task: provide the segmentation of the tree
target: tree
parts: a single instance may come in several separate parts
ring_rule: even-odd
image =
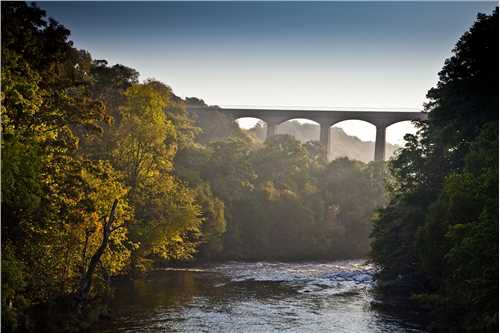
[[[439,84],[428,92],[429,103],[425,105],[430,119],[420,125],[418,136],[408,136],[408,142],[397,158],[389,164],[395,181],[389,207],[380,211],[375,220],[373,248],[373,258],[382,268],[380,278],[386,287],[403,286],[404,292],[432,309],[435,318],[434,329],[442,331],[460,330],[473,332],[496,331],[498,327],[498,261],[498,50],[498,8],[490,15],[479,14],[475,23],[460,39],[439,75]]]
[[[120,121],[118,126],[112,128],[114,137],[119,138],[120,142],[113,147],[111,161],[123,175],[124,182],[130,187],[129,199],[135,210],[135,220],[130,229],[130,239],[139,245],[134,251],[133,269],[143,270],[146,258],[153,256],[165,259],[188,259],[194,254],[199,236],[199,227],[201,222],[199,207],[196,203],[194,191],[182,184],[173,174],[173,161],[178,145],[179,136],[176,128],[167,115],[172,94],[170,88],[156,81],[148,81],[143,84],[132,85],[124,92],[125,102],[120,108]]]

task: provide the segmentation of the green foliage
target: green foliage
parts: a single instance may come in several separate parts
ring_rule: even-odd
[[[327,218],[332,220],[335,226],[333,238],[334,242],[332,252],[342,256],[365,256],[369,251],[369,245],[368,238],[371,231],[371,225],[370,221],[374,210],[384,205],[384,164],[374,162],[367,165],[360,162],[349,160],[345,158],[336,160],[329,164],[321,178],[321,186],[325,202],[330,204],[327,211]]]
[[[206,147],[195,145],[180,152],[175,161],[176,174],[191,185],[208,190],[204,199],[198,198],[203,204],[204,216],[215,216],[208,207],[218,207],[218,223],[203,224],[202,238],[216,234],[217,244],[214,250],[208,250],[210,241],[201,247],[200,258],[257,260],[264,259],[278,259],[282,260],[356,257],[366,255],[369,247],[370,215],[374,208],[384,204],[383,166],[375,164],[367,165],[345,159],[334,162],[327,166],[319,148],[310,143],[304,145],[290,136],[282,135],[272,137],[263,144],[256,144],[251,139],[241,135],[223,140],[212,140]],[[357,196],[365,200],[363,205],[352,199]],[[211,232],[204,229],[209,225]]]
[[[222,113],[217,111],[217,107],[208,107],[203,100],[192,97],[186,99],[185,103],[191,106],[204,107],[209,109],[194,110],[190,112],[190,118],[194,120],[195,126],[204,130],[196,137],[198,142],[205,145],[212,141],[224,140],[228,137],[242,137],[242,133],[236,123],[231,119],[227,117]]]
[[[200,204],[202,215],[201,239],[198,257],[202,259],[213,259],[221,255],[223,248],[223,236],[226,231],[225,208],[224,202],[218,198],[214,196],[208,183],[204,182],[196,187],[196,202]]]
[[[80,273],[85,264],[81,249],[87,246],[91,251],[92,241],[87,243],[79,231],[92,221],[100,219],[103,205],[109,205],[109,197],[122,198],[124,189],[117,181],[112,170],[106,169],[106,165],[92,165],[75,151],[78,145],[75,129],[94,132],[99,121],[103,118],[101,104],[88,97],[90,58],[85,53],[77,51],[67,39],[69,32],[55,21],[45,21],[44,12],[34,6],[29,6],[23,3],[10,3],[2,6],[2,18],[6,24],[2,26],[2,181],[2,252],[7,254],[1,258],[8,268],[8,278],[2,281],[2,303],[9,305],[2,308],[7,319],[2,322],[3,327],[23,326],[17,315],[28,306],[74,291],[79,283]],[[104,269],[119,270],[120,262],[111,252],[108,260],[103,263]],[[92,186],[100,178],[99,188],[105,185],[104,191]],[[99,237],[94,231],[88,231],[88,238]],[[117,236],[112,241],[118,246],[123,241]],[[125,203],[121,209],[128,210]]]
[[[211,153],[210,158],[204,166],[202,173],[203,178],[209,181],[214,193],[224,201],[228,203],[234,200],[241,199],[241,195],[247,191],[251,191],[253,187],[253,181],[256,177],[255,172],[250,162],[251,148],[248,141],[237,138],[230,138],[224,141],[214,141],[209,146]]]
[[[490,15],[480,14],[472,28],[462,36],[453,51],[454,55],[446,61],[443,70],[439,73],[440,81],[428,94],[430,101],[426,106],[429,116],[428,122],[420,124],[419,136],[410,136],[407,145],[389,165],[394,178],[390,204],[376,216],[373,234],[372,254],[374,261],[381,266],[381,284],[388,292],[402,291],[430,309],[435,319],[432,329],[439,331],[493,332],[498,330],[498,104],[498,8]]]
[[[33,5],[11,2],[2,5],[2,132],[2,326],[7,331],[37,329],[36,321],[31,316],[58,299],[68,314],[58,313],[63,321],[85,318],[87,309],[92,312],[92,307],[81,303],[77,296],[92,260],[104,244],[104,252],[98,256],[97,270],[92,270],[90,294],[92,298],[107,295],[109,277],[128,272],[135,262],[151,260],[142,256],[182,259],[192,257],[200,240],[201,212],[195,198],[198,194],[175,178],[172,172],[174,155],[179,144],[191,143],[196,129],[190,127],[190,120],[181,126],[179,116],[175,118],[179,130],[165,112],[183,114],[169,88],[155,81],[138,84],[136,71],[120,65],[108,67],[105,61],[93,61],[87,53],[75,49],[68,39],[69,31],[54,20],[46,20],[44,11]],[[114,200],[119,202],[114,213],[114,226],[106,238],[104,228]],[[218,220],[217,207],[207,206]]]

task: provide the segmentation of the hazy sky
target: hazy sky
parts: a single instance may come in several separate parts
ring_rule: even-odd
[[[264,106],[345,107],[410,108],[421,109],[427,90],[436,84],[438,72],[460,36],[471,26],[478,12],[491,13],[497,2],[280,2],[39,2],[39,6],[47,10],[48,14],[69,28],[76,46],[88,50],[94,58],[107,60],[111,64],[120,63],[138,70],[142,79],[154,78],[169,84],[177,95],[200,97],[208,104],[224,106]],[[364,140],[375,140],[375,127],[354,121],[340,124],[347,132]],[[388,141],[398,143],[404,133],[411,130],[411,125],[402,123],[388,128]]]

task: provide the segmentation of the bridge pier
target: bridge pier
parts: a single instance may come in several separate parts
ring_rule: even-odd
[[[275,135],[276,135],[278,123],[276,123],[271,121],[267,121],[267,127],[266,140]]]
[[[376,126],[376,134],[375,149],[374,160],[377,161],[384,161],[385,159],[386,134],[386,126]]]
[[[331,130],[330,123],[320,123],[320,141],[321,145],[325,148],[324,156],[327,161],[330,161],[331,149]]]

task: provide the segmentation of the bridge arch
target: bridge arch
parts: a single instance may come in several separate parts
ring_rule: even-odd
[[[255,117],[239,117],[234,119],[234,122],[238,125],[240,129],[250,132],[253,135],[259,140],[263,141],[266,139],[267,129],[267,123],[263,119]]]
[[[234,118],[234,120],[238,125],[240,128],[245,129],[249,129],[254,127],[259,123],[267,125],[266,121],[264,119],[257,117],[245,117],[247,116],[243,117]]]
[[[337,126],[340,124],[344,125],[347,123],[353,125],[351,124],[356,124],[359,126],[371,125],[376,127],[377,123],[371,119],[364,119],[364,117],[346,116],[344,117],[340,117],[333,120],[331,126],[338,127],[343,127],[341,126]]]
[[[329,155],[330,159],[347,156],[347,152],[343,143],[340,135],[335,135],[335,132],[339,130],[343,131],[347,135],[356,137],[362,142],[375,142],[376,138],[376,125],[368,121],[360,119],[346,119],[335,123],[331,127],[331,138]],[[356,152],[358,159],[364,162],[369,162],[375,154],[375,144],[367,147],[360,144]],[[367,155],[371,157],[368,158],[364,157]]]
[[[320,132],[318,126],[322,125],[314,120],[303,118],[291,118],[281,122],[277,127],[276,134],[287,134],[291,135],[301,142],[314,141],[320,141]],[[299,128],[302,130],[302,133],[307,132],[303,135],[300,135]]]
[[[396,144],[400,146],[404,146],[405,142],[404,137],[407,134],[417,134],[417,128],[413,122],[409,120],[404,120],[406,121],[401,121],[390,124],[386,129],[386,133],[387,141],[393,144]]]

